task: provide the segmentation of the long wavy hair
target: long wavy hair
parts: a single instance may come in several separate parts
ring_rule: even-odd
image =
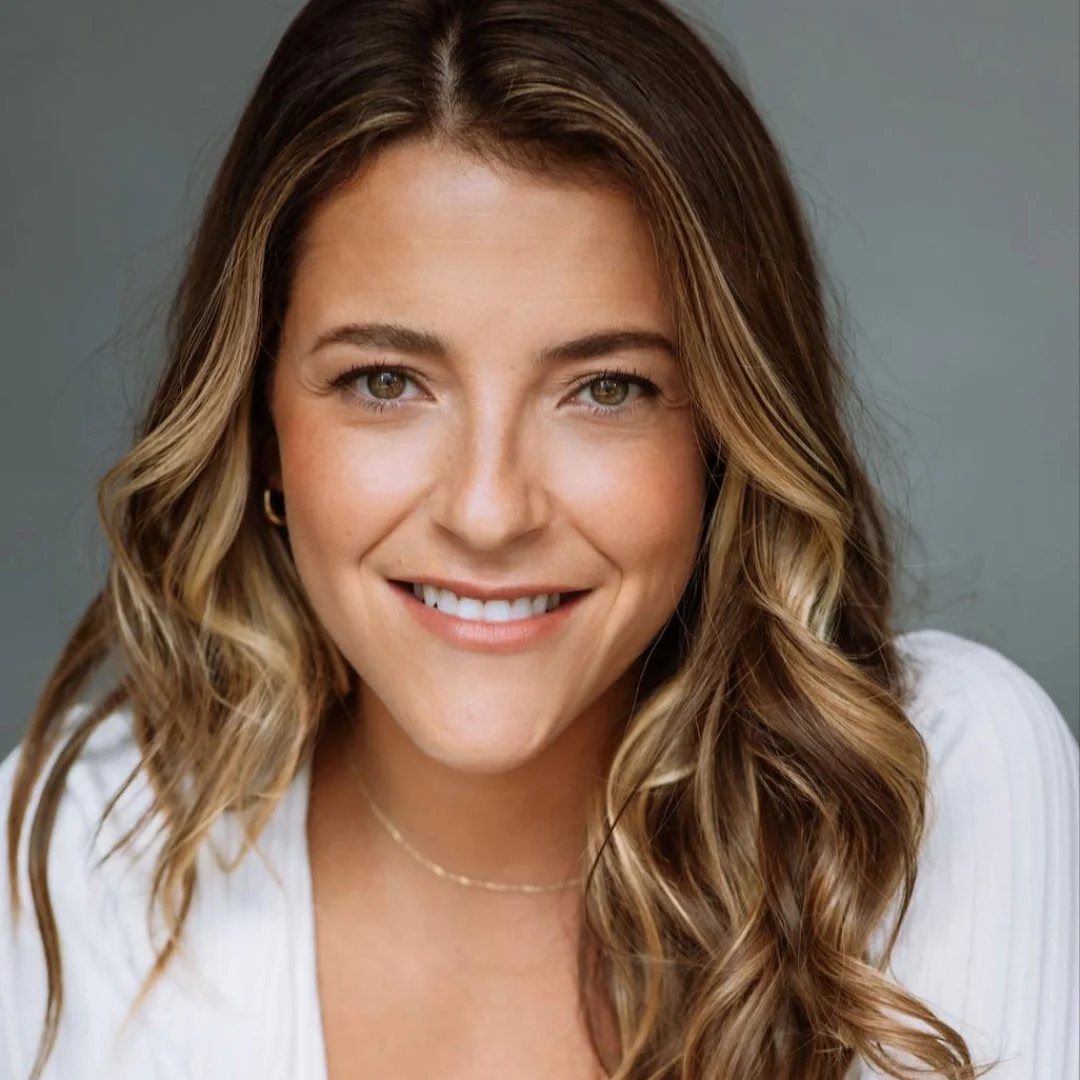
[[[311,0],[283,35],[242,116],[212,186],[167,320],[167,362],[129,452],[102,478],[98,507],[112,552],[107,581],[78,623],[43,691],[22,744],[7,825],[13,913],[19,917],[17,854],[34,787],[52,758],[29,833],[29,880],[49,977],[46,1017],[31,1080],[37,1080],[55,1044],[63,1000],[62,960],[46,875],[48,845],[67,774],[93,732],[117,707],[129,707],[141,762],[106,808],[102,822],[140,769],[150,780],[153,803],[109,853],[110,858],[156,818],[166,838],[155,858],[149,902],[169,931],[128,1019],[176,954],[197,884],[196,854],[219,815],[237,813],[252,844],[313,747],[327,715],[354,692],[356,678],[317,621],[291,560],[286,536],[265,524],[260,501],[273,434],[265,398],[301,233],[314,207],[384,146],[407,137],[437,140],[513,168],[622,185],[651,225],[709,478],[698,565],[675,611],[648,651],[640,690],[591,813],[579,967],[582,997],[598,1062],[615,1080],[841,1080],[858,1055],[888,1077],[911,1077],[915,1063],[952,1080],[979,1076],[963,1037],[884,973],[914,887],[927,807],[927,748],[905,712],[912,690],[893,638],[895,522],[855,452],[850,415],[856,391],[840,360],[817,253],[782,156],[748,97],[701,31],[659,0]],[[77,723],[65,725],[95,675],[115,661],[115,675]]]

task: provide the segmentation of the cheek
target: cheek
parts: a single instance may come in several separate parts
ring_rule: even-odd
[[[558,510],[625,578],[635,578],[645,591],[668,595],[671,586],[688,576],[696,553],[704,495],[703,468],[692,433],[679,424],[643,435],[611,433],[603,439],[557,438],[548,439],[541,472]],[[400,433],[330,425],[322,418],[299,411],[279,422],[278,436],[291,544],[300,570],[309,583],[332,576],[335,568],[350,565],[412,514],[446,459],[446,448],[436,429],[404,428]]]
[[[658,584],[688,576],[696,554],[704,499],[704,472],[695,441],[680,430],[662,438],[651,437],[638,443],[613,441],[610,445],[592,449],[583,467],[581,455],[562,463],[560,493],[580,529],[627,577],[646,575]]]
[[[297,417],[297,423],[278,431],[283,482],[286,492],[290,534],[294,547],[316,548],[328,556],[335,551],[347,552],[353,557],[381,535],[410,507],[422,477],[430,471],[424,467],[424,447],[366,433],[360,428],[331,427],[316,422],[304,423]]]

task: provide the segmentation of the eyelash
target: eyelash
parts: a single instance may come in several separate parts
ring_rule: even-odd
[[[653,399],[660,395],[659,387],[643,374],[629,367],[628,369],[605,369],[577,383],[571,393],[576,394],[596,382],[609,379],[636,384],[643,392],[628,405],[608,406],[586,405],[587,409],[593,414],[605,419],[622,419],[634,411],[641,399]],[[401,407],[401,401],[370,399],[360,395],[349,385],[361,377],[384,372],[399,374],[416,382],[418,378],[406,368],[375,364],[350,368],[331,381],[330,388],[342,394],[351,402],[377,413],[395,409]]]

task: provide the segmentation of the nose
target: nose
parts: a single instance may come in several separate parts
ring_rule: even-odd
[[[436,524],[455,535],[462,544],[479,552],[494,552],[542,529],[550,518],[551,503],[539,433],[521,418],[520,412],[491,403],[477,408],[453,429],[432,502]]]

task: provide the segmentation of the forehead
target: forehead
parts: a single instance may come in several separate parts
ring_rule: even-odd
[[[417,141],[392,146],[367,163],[360,173],[316,208],[304,231],[291,300],[307,315],[331,317],[344,301],[408,306],[397,313],[403,317],[436,313],[542,314],[557,304],[564,316],[579,313],[583,319],[626,316],[662,322],[663,300],[650,227],[630,196],[613,185],[541,176],[483,162],[463,152]]]

